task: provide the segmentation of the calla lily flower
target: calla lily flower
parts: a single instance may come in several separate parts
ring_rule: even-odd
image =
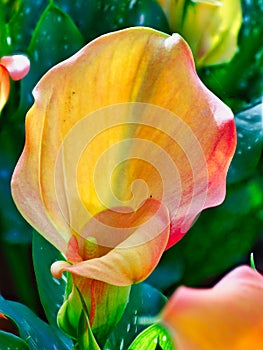
[[[169,36],[149,28],[136,27],[105,35],[93,41],[72,57],[51,69],[41,80],[34,90],[35,103],[26,117],[26,141],[24,150],[14,172],[12,180],[12,193],[18,209],[36,229],[62,252],[66,253],[71,236],[85,235],[83,230],[91,218],[103,211],[117,207],[131,207],[134,212],[144,203],[153,205],[149,198],[155,199],[156,207],[167,207],[169,214],[170,233],[166,248],[176,243],[189,229],[197,215],[205,208],[220,204],[224,200],[226,173],[236,146],[235,127],[231,110],[206,88],[196,74],[191,52],[185,41],[178,35]],[[117,224],[119,210],[111,211]],[[156,210],[162,219],[164,210]],[[137,179],[143,180],[143,184],[137,183]],[[110,242],[101,245],[112,246]]]
[[[157,0],[166,14],[172,31],[180,33],[189,44],[193,52],[198,66],[211,65],[229,62],[237,50],[237,40],[242,21],[242,9],[240,0],[194,0],[190,1],[182,0]]]
[[[11,56],[3,56],[0,60],[0,112],[1,112],[8,99],[10,90],[10,77],[15,81],[21,79],[25,77],[29,71],[30,67],[30,61],[26,56],[22,55],[15,55]]]
[[[223,349],[228,350],[245,350],[249,349],[258,350],[263,349],[263,276],[248,266],[241,266],[232,271],[211,289],[195,289],[183,287],[178,288],[165,307],[162,314],[162,322],[170,331],[173,336],[176,348],[179,350],[219,350]]]
[[[196,73],[191,52],[185,41],[178,35],[170,36],[152,29],[136,27],[104,35],[90,43],[72,57],[51,69],[40,81],[34,90],[35,103],[26,117],[26,144],[12,177],[12,194],[18,208],[31,225],[63,253],[68,261],[54,262],[51,273],[58,278],[65,271],[71,272],[75,285],[81,286],[83,278],[121,287],[142,281],[154,270],[163,252],[182,238],[202,209],[220,204],[225,196],[226,173],[235,148],[236,138],[232,112],[202,84]]]
[[[12,194],[17,207],[34,228],[66,255],[71,237],[75,236],[81,247],[82,238],[95,237],[98,245],[113,249],[100,258],[86,260],[85,253],[78,253],[85,262],[81,262],[77,272],[88,277],[89,264],[99,263],[110,256],[120,261],[120,256],[113,255],[120,244],[119,255],[125,251],[122,246],[138,249],[143,246],[146,256],[140,251],[136,265],[134,255],[127,258],[125,264],[132,264],[131,271],[138,269],[129,276],[119,278],[112,273],[102,278],[107,283],[126,285],[146,278],[157,263],[163,251],[180,240],[190,227],[198,214],[205,208],[217,205],[224,199],[226,173],[236,145],[235,129],[232,112],[202,84],[195,71],[191,52],[185,41],[178,35],[169,36],[149,28],[136,27],[105,35],[93,41],[72,57],[51,69],[41,80],[34,90],[35,103],[26,117],[26,141],[24,150],[14,172],[12,180]],[[129,271],[128,266],[123,267],[123,271]],[[139,239],[136,244],[133,234]]]

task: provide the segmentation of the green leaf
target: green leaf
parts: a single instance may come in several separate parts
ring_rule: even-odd
[[[228,183],[239,181],[244,179],[251,175],[255,170],[259,161],[262,152],[263,146],[263,118],[262,114],[263,110],[263,104],[261,103],[253,107],[240,112],[235,116],[235,120],[237,131],[238,140],[237,144],[237,148],[232,162],[228,174]]]
[[[33,233],[32,251],[34,267],[40,298],[43,307],[47,318],[50,324],[55,325],[57,324],[57,313],[63,302],[66,285],[66,280],[63,278],[59,279],[59,280],[53,277],[50,271],[50,268],[53,263],[58,260],[64,260],[64,259],[60,252],[44,238],[39,234],[35,230]]]
[[[128,305],[127,306],[122,318],[110,336],[103,350],[110,350],[127,349],[129,345],[142,330],[155,322],[161,310],[167,301],[166,297],[163,295],[156,289],[144,283],[132,286]]]
[[[72,343],[68,342],[64,343],[59,337],[56,333],[56,329],[50,326],[35,315],[30,309],[23,305],[16,302],[9,301],[5,300],[1,295],[0,298],[0,311],[14,322],[18,328],[21,338],[23,339],[28,343],[29,349],[34,350],[53,350],[51,349],[67,350],[72,349]]]
[[[82,318],[83,308],[86,303],[82,302],[81,295],[75,286],[73,287],[59,310],[58,315],[58,324],[60,328],[65,334],[69,335],[72,339],[77,340],[78,338],[79,330],[80,318]],[[67,279],[72,286],[72,278]]]
[[[26,342],[22,339],[18,337],[11,333],[5,332],[0,330],[0,339],[1,349],[4,350],[12,349],[19,350],[28,350],[29,348]]]
[[[82,33],[86,40],[89,41],[103,34],[125,28],[135,26],[148,26],[164,32],[169,32],[169,26],[166,18],[159,4],[154,0],[125,0],[127,1],[111,0],[104,1],[102,0],[81,0],[76,4],[70,0],[55,0],[56,4],[60,6],[64,11],[68,13]]]
[[[86,312],[82,312],[82,315],[81,320],[79,324],[79,334],[77,346],[77,349],[82,350],[87,350],[85,349],[94,350],[100,350],[100,348],[94,336],[90,326],[88,314]]]
[[[40,19],[33,33],[28,50],[31,66],[29,74],[21,81],[21,104],[20,108],[25,112],[33,101],[31,92],[33,88],[42,75],[50,68],[59,62],[69,57],[81,48],[84,43],[84,39],[70,17],[58,7],[50,3],[42,14]]]
[[[104,19],[98,17],[99,5],[100,1],[96,0],[79,0],[75,2],[71,0],[55,0],[56,5],[61,8],[64,12],[68,14],[75,24],[85,39],[89,41],[97,36],[97,31],[96,27],[103,23]]]
[[[101,283],[102,288],[104,288],[104,291],[100,297],[97,302],[96,312],[94,320],[92,324],[92,330],[97,341],[100,346],[104,345],[109,335],[114,329],[120,320],[124,312],[128,302],[131,288],[130,286],[121,286],[105,285]],[[101,290],[98,286],[98,292]]]
[[[33,34],[33,32],[41,15],[45,8],[48,4],[49,0],[39,0],[35,1],[29,0],[18,0],[11,8],[9,7],[9,17],[11,17],[8,23],[8,29],[11,41],[11,46],[13,51],[25,51],[28,46]]]
[[[159,349],[166,350],[175,350],[171,337],[167,330],[165,328],[158,324],[154,324],[145,330],[138,336],[137,337],[129,347],[128,350],[155,350]]]
[[[32,250],[34,267],[40,299],[45,312],[47,318],[50,324],[53,325],[56,330],[57,335],[61,338],[62,341],[68,344],[71,344],[71,340],[57,327],[57,315],[58,311],[63,303],[66,285],[66,278],[57,279],[52,276],[50,269],[52,263],[58,260],[65,260],[61,254],[58,250],[39,234],[34,230],[33,235]]]
[[[8,28],[6,22],[6,6],[0,2],[0,57],[4,55],[10,54],[9,53],[9,47],[7,39],[8,33]]]
[[[100,346],[104,345],[109,335],[121,319],[129,298],[130,286],[124,287],[110,285],[103,282],[86,279],[86,284],[84,288],[78,288],[78,283],[75,276],[75,284],[73,284],[69,274],[68,282],[72,289],[67,288],[67,295],[63,304],[58,313],[58,323],[60,328],[73,339],[77,340],[84,338],[79,326],[83,321],[83,310],[85,313],[85,317],[90,317],[91,311],[91,304],[96,305],[95,313],[93,314],[91,323],[94,336]],[[94,295],[92,295],[90,282],[95,282],[92,287]],[[83,281],[79,280],[79,281],[83,286]]]
[[[77,288],[74,288],[71,292],[68,300],[66,300],[59,311],[58,320],[60,326],[63,331],[71,336],[74,340],[75,345],[74,349],[79,350],[83,350],[87,349],[92,350],[101,350],[95,338],[90,325],[88,311],[84,300],[79,292]]]
[[[113,17],[117,23],[121,24],[126,27],[135,26],[144,26],[153,28],[164,32],[168,32],[170,31],[167,19],[158,3],[154,0],[144,0],[138,1],[131,0],[126,2],[126,7],[124,7],[124,2],[120,2],[119,9],[125,9],[122,12],[116,13],[116,17]],[[109,9],[113,8],[114,12],[114,5],[119,2],[112,0],[106,4],[110,6]],[[107,12],[107,9],[104,10]]]
[[[251,268],[255,270],[256,271],[257,271],[254,259],[254,255],[252,252],[250,255],[250,264]]]

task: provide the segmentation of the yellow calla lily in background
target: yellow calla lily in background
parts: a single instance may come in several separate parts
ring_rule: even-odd
[[[229,62],[237,50],[237,45],[238,35],[242,21],[241,0],[165,0],[157,0],[166,14],[172,31],[180,33],[189,44],[192,50],[198,66],[212,65]]]
[[[165,307],[162,314],[162,322],[170,331],[175,341],[176,349],[181,350],[249,350],[247,349],[260,350],[263,348],[263,278],[259,273],[246,266],[241,266],[232,271],[211,289],[194,289],[183,287],[178,288]]]
[[[11,56],[3,56],[0,60],[0,113],[7,102],[9,96],[10,90],[10,76],[14,81],[19,80],[26,76],[30,68],[30,61],[26,56],[22,55],[15,55]]]
[[[12,180],[12,194],[17,207],[34,228],[66,255],[67,261],[57,262],[52,266],[52,273],[58,278],[63,271],[71,271],[75,285],[82,289],[83,278],[99,281],[104,284],[124,287],[143,280],[153,271],[164,251],[183,237],[201,211],[205,208],[220,204],[225,196],[226,173],[235,148],[236,138],[232,112],[202,84],[196,73],[191,52],[185,41],[178,35],[170,36],[149,28],[136,27],[104,35],[90,43],[72,57],[51,69],[41,80],[34,90],[35,101],[26,118],[26,141],[24,150],[14,172]],[[86,282],[83,290],[91,284]]]

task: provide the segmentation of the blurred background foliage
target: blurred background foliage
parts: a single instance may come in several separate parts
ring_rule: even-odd
[[[23,219],[13,204],[10,192],[10,179],[24,142],[24,117],[33,100],[31,91],[41,76],[53,65],[69,57],[85,44],[102,34],[131,26],[148,26],[171,34],[167,20],[159,4],[154,0],[52,0],[0,0],[0,56],[24,53],[30,58],[31,66],[29,74],[21,81],[12,83],[10,97],[0,117],[0,195],[1,293],[7,298],[17,300],[29,306],[37,312],[41,314],[31,255],[32,229]],[[256,267],[263,269],[262,241],[263,237],[263,173],[262,156],[263,140],[262,107],[263,71],[263,0],[242,0],[243,22],[238,41],[239,48],[236,54],[229,63],[201,68],[198,73],[204,83],[232,108],[235,114],[238,136],[237,150],[229,171],[226,200],[221,206],[204,211],[184,238],[175,246],[165,253],[158,267],[147,281],[168,296],[180,283],[192,286],[208,285],[226,271],[239,263],[249,262],[249,254],[254,251]],[[50,258],[48,254],[42,255],[43,263]]]

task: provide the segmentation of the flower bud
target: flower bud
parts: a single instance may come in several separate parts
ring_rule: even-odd
[[[201,66],[218,64],[230,61],[237,49],[237,42],[239,30],[242,22],[242,12],[240,0],[198,0],[192,1],[180,0],[176,1],[166,0],[158,0],[167,16],[172,31],[180,33],[189,44],[193,52],[197,65]]]

